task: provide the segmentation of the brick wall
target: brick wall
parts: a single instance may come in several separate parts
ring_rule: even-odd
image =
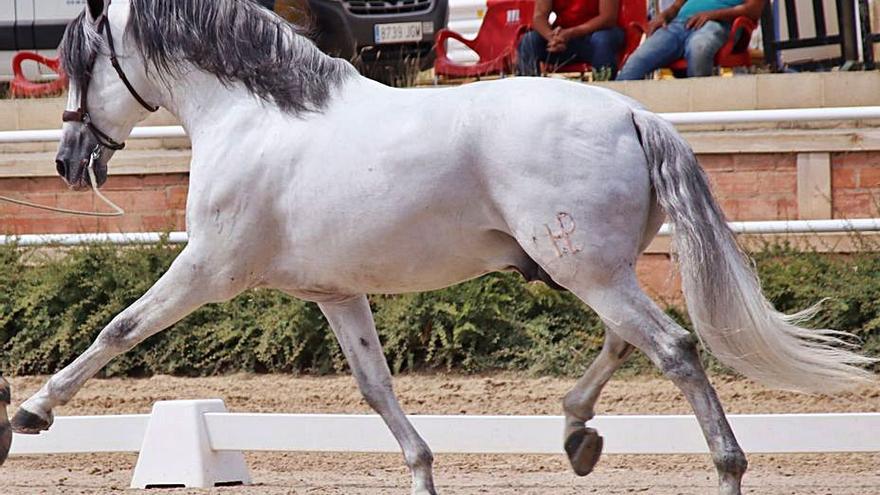
[[[835,218],[880,217],[880,151],[864,152],[834,153],[831,156],[832,170],[832,202],[833,214]]]
[[[700,155],[699,160],[709,177],[713,191],[728,218],[735,220],[785,220],[797,218],[797,178],[796,155],[791,153],[785,154],[752,154]]]
[[[95,219],[50,213],[0,202],[0,232],[8,234],[114,232],[183,230],[188,174],[113,175],[101,191],[126,210],[127,216],[117,219]],[[733,220],[781,220],[798,218],[796,154],[792,153],[755,153],[751,154],[702,154],[699,158],[710,179],[713,191],[728,217]],[[880,216],[880,152],[831,153],[832,177],[832,209],[834,218],[860,218]],[[86,210],[107,209],[89,192],[71,192],[55,177],[34,178],[0,178],[0,194],[60,207]]]
[[[146,175],[112,176],[102,191],[106,196],[125,210],[127,215],[117,218],[97,218],[59,214],[0,202],[0,233],[11,234],[88,233],[99,232],[131,232],[183,230],[185,225],[185,209],[188,174],[158,174]],[[71,192],[57,176],[36,178],[0,178],[0,195],[10,196],[36,203],[71,209],[90,211],[112,211],[90,192]]]

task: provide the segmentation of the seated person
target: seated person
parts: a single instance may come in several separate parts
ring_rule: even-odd
[[[523,37],[518,48],[517,70],[520,75],[540,76],[540,62],[556,65],[563,65],[574,62],[587,62],[597,69],[609,67],[614,71],[616,67],[617,53],[623,43],[624,37],[623,31],[617,26],[618,0],[536,0],[532,30]],[[548,20],[552,11],[556,14],[556,20],[552,26]]]
[[[714,66],[714,56],[728,39],[731,23],[736,17],[745,16],[756,20],[760,17],[764,4],[764,0],[676,0],[673,4],[649,23],[647,31],[648,37],[630,56],[617,76],[617,80],[634,80],[641,79],[658,68],[664,67],[683,57],[687,60],[687,77],[711,76]]]

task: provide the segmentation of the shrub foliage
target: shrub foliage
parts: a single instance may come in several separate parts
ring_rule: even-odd
[[[537,374],[580,374],[602,346],[603,332],[599,319],[572,295],[551,290],[542,284],[527,284],[516,274],[496,274],[431,293],[371,297],[377,325],[389,363],[394,371],[442,369],[475,372],[487,370],[524,370]],[[66,250],[63,254],[0,246],[0,369],[10,374],[39,374],[55,372],[84,351],[104,325],[141,295],[167,268],[180,249],[165,244],[130,248],[96,245]],[[195,376],[239,371],[328,373],[345,369],[343,356],[318,308],[273,290],[253,290],[225,303],[206,306],[112,362],[102,373],[106,375],[132,375],[171,374]],[[851,331],[864,341],[864,348],[874,355],[880,354],[880,255],[872,253],[844,256],[796,252],[786,246],[775,246],[756,256],[766,293],[781,311],[800,310],[828,296],[824,310],[813,324]],[[679,308],[669,308],[669,312],[687,324]],[[633,369],[645,368],[644,358],[634,360]]]

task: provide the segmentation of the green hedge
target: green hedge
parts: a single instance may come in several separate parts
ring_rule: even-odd
[[[597,317],[570,294],[556,292],[541,284],[525,284],[517,274],[496,274],[436,292],[396,296],[374,296],[371,301],[390,365],[395,371],[440,369],[473,372],[488,370],[525,370],[534,374],[579,374],[602,346],[602,329]],[[96,244],[52,254],[23,248],[0,247],[0,369],[9,374],[42,374],[57,371],[85,349],[104,325],[148,288],[168,266],[179,250],[169,245],[124,248]],[[253,290],[227,303],[206,306],[165,332],[160,333],[114,361],[102,372],[106,375],[208,375],[235,371],[328,373],[345,369],[343,357],[318,308],[271,290]],[[825,297],[831,297],[815,324],[847,330],[860,336],[871,353],[880,355],[880,254],[837,256],[796,252],[784,246],[767,249],[756,258],[767,294],[781,310],[799,310]],[[644,358],[636,358],[629,368],[637,370],[646,368]],[[670,313],[686,324],[681,311],[669,307]]]

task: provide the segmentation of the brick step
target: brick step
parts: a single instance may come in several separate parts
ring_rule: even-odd
[[[187,148],[169,149],[148,149],[126,148],[115,155],[110,165],[110,175],[124,175],[149,173],[154,174],[183,173],[188,172],[191,155],[191,150]],[[55,151],[48,151],[7,153],[0,153],[0,177],[52,177],[56,175],[55,164]]]

